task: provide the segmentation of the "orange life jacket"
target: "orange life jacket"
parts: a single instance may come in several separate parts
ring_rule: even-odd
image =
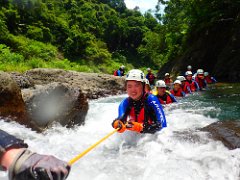
[[[130,107],[129,118],[130,121],[132,121],[140,123],[144,123],[148,122],[148,124],[152,124],[153,122],[150,117],[150,116],[145,114],[146,109],[145,108],[145,104],[141,109],[138,116],[135,114],[135,110],[134,107]],[[144,103],[146,103],[146,100],[148,95],[147,93],[143,96],[144,100]],[[145,119],[146,117],[146,121]]]
[[[160,103],[164,105],[167,104],[173,103],[173,101],[169,94],[166,93],[165,95],[161,96],[157,95],[159,96],[157,96]]]
[[[183,97],[183,92],[182,94],[183,91],[181,87],[177,92],[173,90],[170,91],[172,95],[176,96],[177,97]]]
[[[214,83],[213,82],[210,75],[206,76],[205,75],[205,79],[208,84]]]
[[[191,83],[188,81],[184,82],[189,86],[192,92],[195,92],[197,88],[196,89],[195,82],[193,81],[191,81]]]
[[[201,79],[197,77],[196,76],[195,80],[198,84],[200,89],[204,88],[205,86],[204,79]]]
[[[171,79],[169,78],[165,79],[164,80],[166,84],[170,84],[171,83]]]

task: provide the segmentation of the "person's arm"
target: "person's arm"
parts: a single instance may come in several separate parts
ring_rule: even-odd
[[[116,119],[120,120],[124,123],[126,123],[127,118],[128,114],[127,110],[129,106],[129,102],[128,98],[125,98],[120,104],[118,110],[118,117]]]
[[[127,120],[128,113],[127,110],[128,112],[129,103],[128,98],[124,99],[120,104],[118,110],[118,116],[114,121],[113,119],[112,126],[113,128],[117,129],[117,128],[119,129],[118,132],[123,133],[126,129],[126,125],[125,127]]]
[[[24,143],[24,141],[17,138],[1,130],[0,131],[0,163],[3,168],[8,171],[9,179],[20,179],[18,180],[27,179],[45,179],[58,180],[62,180],[66,179],[70,171],[70,166],[65,162],[58,159],[53,156],[46,155],[42,155],[34,153],[27,149],[28,145]]]
[[[161,124],[161,128],[167,127],[167,124],[164,112],[162,107],[156,96],[150,94],[148,97],[148,101],[147,101],[149,106],[153,109],[156,116],[156,120]]]
[[[186,95],[184,91],[180,92],[182,93],[182,97],[185,97]]]
[[[187,90],[189,94],[192,94],[192,92],[189,85],[188,87],[187,85]]]
[[[210,78],[212,79],[213,83],[217,83],[217,80],[213,77]]]
[[[170,93],[169,92],[170,99],[171,97],[172,102],[177,102],[176,98],[175,97],[175,96]]]
[[[121,71],[119,69],[117,72],[117,76],[121,76]]]
[[[199,91],[200,89],[199,84],[195,81],[193,81],[195,85],[196,89],[196,91]]]

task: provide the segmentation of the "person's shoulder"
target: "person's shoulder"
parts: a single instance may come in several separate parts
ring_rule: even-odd
[[[147,100],[150,101],[154,101],[158,98],[156,96],[150,93],[148,93],[148,95]]]

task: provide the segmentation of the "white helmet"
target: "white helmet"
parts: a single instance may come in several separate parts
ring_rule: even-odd
[[[180,80],[176,80],[175,79],[174,84],[180,84],[181,86],[181,81]]]
[[[126,67],[123,65],[119,68],[124,69]]]
[[[190,66],[189,64],[187,67],[188,70],[191,70],[192,68],[191,64]]]
[[[208,72],[204,72],[204,76],[208,76],[210,74]]]
[[[126,76],[126,81],[130,81],[131,80],[136,81],[145,82],[145,79],[144,74],[141,70],[135,69],[131,69],[133,70],[130,70]]]
[[[151,71],[151,68],[147,68],[147,71]]]
[[[162,80],[158,80],[156,83],[156,87],[161,87],[166,88],[166,85],[164,81]]]
[[[185,81],[187,79],[183,76],[177,76],[177,80],[181,81]]]
[[[145,79],[145,84],[150,85],[149,80],[147,79]]]
[[[197,72],[197,74],[204,74],[204,70],[202,69],[198,69]]]
[[[188,76],[188,75],[192,75],[192,72],[190,71],[186,71],[185,75]]]
[[[170,74],[169,73],[165,73],[165,76],[170,76]]]

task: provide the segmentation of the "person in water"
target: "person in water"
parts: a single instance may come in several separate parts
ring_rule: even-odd
[[[147,73],[146,78],[147,79],[148,79],[150,86],[153,87],[154,85],[155,78],[156,78],[154,74],[152,73],[151,68],[147,68],[148,75]]]
[[[177,80],[181,81],[181,85],[182,89],[183,90],[185,94],[191,94],[192,93],[190,87],[188,83],[186,83],[186,78],[183,76],[179,76],[178,75]]]
[[[166,86],[171,87],[171,85],[173,82],[171,78],[170,79],[170,74],[169,73],[165,73],[164,81],[166,85]]]
[[[198,91],[199,89],[198,83],[192,79],[192,72],[190,71],[188,71],[185,73],[186,81],[185,83],[189,86],[191,91],[194,92]]]
[[[217,82],[217,81],[214,77],[210,76],[208,72],[204,72],[204,77],[208,85],[209,84],[213,84]]]
[[[4,170],[8,170],[8,175],[10,180],[25,180],[29,179],[48,180],[65,180],[70,172],[70,167],[67,162],[60,160],[53,156],[46,155],[42,155],[32,152],[28,150],[28,146],[24,141],[13,136],[9,134],[4,131],[0,130],[0,167]]]
[[[176,98],[173,95],[166,91],[166,85],[164,81],[162,80],[160,80],[156,82],[156,86],[158,94],[157,93],[157,97],[159,101],[162,105],[171,104],[169,103],[177,102]]]
[[[176,97],[184,97],[185,95],[184,91],[182,89],[181,85],[181,81],[180,80],[176,80],[175,82],[174,80],[174,85],[172,90],[169,92]]]
[[[196,83],[197,82],[199,86],[199,90],[202,90],[207,87],[207,83],[204,77],[204,73],[203,69],[198,69],[197,72],[195,79]]]
[[[151,93],[151,89],[148,79],[145,79],[145,92],[150,93]]]
[[[126,130],[134,131],[140,133],[154,133],[159,131],[167,126],[165,115],[161,105],[158,100],[156,96],[145,92],[144,88],[145,86],[145,81],[144,74],[141,70],[133,69],[127,74],[126,79],[126,87],[127,93],[129,97],[124,99],[119,105],[118,116],[113,122],[112,125],[115,129],[119,128],[118,132],[122,133]]]
[[[114,75],[116,76],[120,76],[120,77],[125,75],[125,67],[123,64],[119,69],[114,71]]]

